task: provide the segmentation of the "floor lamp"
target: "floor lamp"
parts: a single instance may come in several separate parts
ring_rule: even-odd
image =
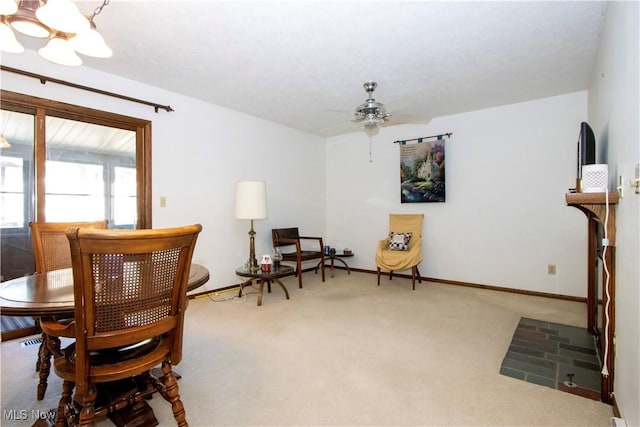
[[[237,183],[236,192],[236,203],[235,218],[242,220],[250,220],[251,224],[249,234],[250,245],[249,258],[249,271],[256,272],[259,268],[255,254],[255,234],[253,223],[255,219],[267,219],[266,204],[266,181],[241,181]]]

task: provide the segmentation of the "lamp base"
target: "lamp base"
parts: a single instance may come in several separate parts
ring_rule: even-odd
[[[253,225],[253,219],[251,219],[251,225],[249,233],[250,247],[248,265],[250,273],[256,273],[259,269],[259,268],[255,254],[255,233]]]
[[[260,268],[260,267],[257,263],[257,261],[254,257],[253,259],[249,259],[248,263],[247,261],[248,269],[251,273],[256,273]]]

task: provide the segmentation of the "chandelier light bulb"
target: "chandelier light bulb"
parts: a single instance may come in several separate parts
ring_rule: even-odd
[[[9,26],[4,23],[0,22],[0,51],[10,53],[24,53],[24,48],[17,40],[14,33]]]
[[[112,56],[112,49],[107,45],[102,36],[95,28],[90,28],[77,34],[68,41],[75,51],[84,55],[101,58],[107,58]]]
[[[39,7],[36,11],[36,17],[44,24],[56,30],[67,33],[79,33],[82,31],[87,30],[90,26],[88,19],[82,15],[75,4],[70,0],[48,0],[44,6]]]
[[[46,46],[38,50],[38,53],[44,58],[50,61],[61,65],[72,66],[78,66],[82,64],[82,60],[76,53],[66,39],[65,39],[58,36],[51,39]]]

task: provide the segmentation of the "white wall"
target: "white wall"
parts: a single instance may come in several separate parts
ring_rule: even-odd
[[[617,176],[622,175],[624,180],[624,196],[616,206],[616,301],[615,308],[616,348],[614,390],[619,407],[628,425],[640,426],[640,317],[639,313],[640,299],[640,195],[635,194],[628,184],[635,172],[635,165],[640,163],[640,123],[639,47],[640,33],[639,26],[640,8],[638,2],[610,2],[601,38],[596,65],[589,92],[589,118],[603,155],[598,161],[609,163],[610,189],[615,188]]]
[[[327,148],[327,243],[340,248],[351,247],[356,255],[350,264],[358,268],[375,269],[375,249],[377,241],[387,235],[389,213],[423,212],[425,216],[423,246],[424,260],[420,266],[421,275],[428,277],[575,296],[586,297],[586,227],[584,214],[567,206],[564,198],[568,188],[575,186],[576,145],[580,123],[587,117],[587,93],[580,92],[544,99],[433,119],[428,125],[406,125],[383,128],[373,140],[373,163],[369,163],[368,138],[363,132],[329,138]],[[446,146],[446,203],[400,203],[399,145],[392,141],[446,133],[454,133]],[[556,264],[556,276],[547,274],[547,264]]]
[[[331,138],[325,140],[292,129],[146,85],[84,68],[69,68],[52,65],[30,52],[20,55],[3,55],[2,64],[171,106],[177,111],[154,113],[151,108],[24,77],[5,72],[0,73],[2,89],[153,120],[153,226],[159,227],[201,222],[204,228],[194,259],[211,270],[210,289],[237,282],[232,269],[243,262],[248,252],[247,223],[233,219],[235,181],[246,179],[265,179],[268,184],[269,219],[256,222],[258,255],[270,251],[270,228],[297,224],[305,233],[325,235],[326,242],[339,248],[351,247],[356,255],[349,263],[358,268],[375,269],[374,252],[377,240],[386,236],[388,212],[425,212],[422,274],[429,277],[584,297],[586,293],[586,227],[584,214],[565,205],[564,195],[575,183],[576,143],[579,123],[587,118],[587,93],[583,92],[434,119],[429,125],[407,125],[384,128],[373,140],[373,163],[369,163],[369,140],[363,132]],[[605,71],[605,78],[595,81],[589,95],[590,117],[598,138],[608,142],[608,161],[627,177],[631,177],[633,165],[640,160],[638,145],[638,3],[611,3],[595,78]],[[617,399],[630,425],[640,425],[638,382],[639,296],[638,197],[629,193],[618,206],[616,391]],[[399,193],[399,147],[391,141],[449,132],[454,134],[447,147],[447,203],[425,204],[401,204]],[[547,264],[557,265],[557,276],[547,275]],[[159,208],[159,196],[167,197],[167,208]]]
[[[83,67],[71,68],[51,64],[31,52],[19,55],[3,54],[2,63],[8,66],[165,105],[170,104],[176,112],[154,112],[153,108],[51,83],[42,86],[38,80],[2,71],[0,84],[3,89],[141,118],[152,120],[153,227],[158,228],[200,222],[203,226],[193,261],[210,269],[211,277],[205,288],[213,289],[239,282],[233,271],[248,258],[249,244],[248,236],[249,222],[234,219],[235,185],[238,180],[267,180],[268,219],[255,222],[257,255],[271,252],[271,227],[298,226],[307,233],[322,235],[325,227],[324,139],[270,122],[153,87]],[[167,207],[159,208],[160,195],[166,197]]]

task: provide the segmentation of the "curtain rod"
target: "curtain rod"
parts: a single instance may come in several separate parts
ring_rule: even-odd
[[[436,138],[440,140],[444,136],[451,137],[452,133],[453,132],[448,132],[448,133],[423,137],[410,139],[393,141],[394,144],[397,143],[403,144],[410,141],[417,141],[422,142],[422,140],[427,139]]]
[[[86,86],[81,85],[58,79],[6,66],[0,65],[0,70],[10,72],[40,80],[41,85],[47,82],[50,82],[59,84],[104,95],[142,104],[152,106],[157,114],[159,109],[163,109],[168,112],[175,111],[171,106],[167,105],[166,106],[118,94]]]

